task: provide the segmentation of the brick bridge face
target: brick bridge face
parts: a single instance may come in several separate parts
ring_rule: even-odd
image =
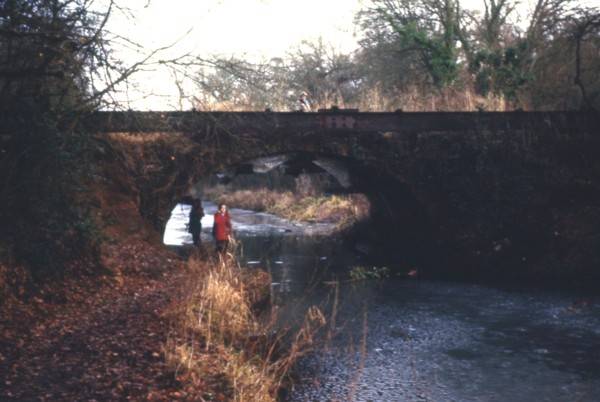
[[[202,147],[205,153],[214,155],[210,170],[261,156],[298,151],[351,158],[391,172],[434,158],[453,160],[460,159],[463,151],[470,152],[509,144],[513,151],[522,154],[535,154],[541,145],[557,141],[579,142],[598,137],[600,118],[596,114],[571,112],[523,112],[501,113],[492,112],[464,113],[451,112],[415,113],[362,113],[354,111],[331,110],[318,113],[226,112],[109,112],[92,115],[87,121],[93,129],[106,132],[170,132],[185,136]]]
[[[513,266],[518,270],[520,261],[542,261],[553,253],[553,233],[571,217],[589,211],[581,220],[600,225],[600,116],[594,113],[572,112],[450,113],[361,113],[354,111],[330,110],[318,113],[190,112],[144,112],[100,113],[90,116],[85,122],[98,132],[170,133],[190,144],[166,150],[174,155],[156,170],[156,177],[144,187],[168,189],[167,193],[141,191],[146,216],[164,216],[177,198],[184,195],[190,184],[211,172],[258,157],[297,152],[347,159],[356,163],[358,171],[369,171],[371,193],[381,194],[392,216],[387,220],[398,227],[407,226],[401,192],[409,192],[419,205],[429,227],[427,236],[446,251],[440,255],[465,259],[465,267],[483,266],[504,247],[517,254]],[[159,178],[165,171],[178,175],[175,180]],[[564,250],[559,259],[570,253]],[[575,255],[588,255],[578,250]],[[593,246],[600,251],[600,243]]]

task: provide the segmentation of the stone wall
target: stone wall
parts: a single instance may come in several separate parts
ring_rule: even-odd
[[[425,271],[439,275],[538,280],[585,281],[600,279],[600,169],[600,118],[593,114],[564,112],[548,113],[361,113],[340,111],[321,113],[145,113],[95,116],[97,125],[111,131],[136,130],[142,138],[146,131],[160,129],[164,133],[160,144],[144,143],[149,151],[139,155],[161,155],[152,159],[152,165],[159,164],[151,178],[138,174],[142,215],[155,220],[157,228],[164,224],[170,206],[185,194],[190,184],[213,171],[261,156],[290,152],[300,152],[344,159],[354,165],[355,180],[385,209],[384,225],[374,225],[389,242],[391,251],[400,242],[411,242],[420,249],[402,262],[421,265]],[[145,165],[142,157],[139,169]]]

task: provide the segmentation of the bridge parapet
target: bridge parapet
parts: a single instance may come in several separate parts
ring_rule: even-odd
[[[531,130],[564,133],[594,134],[600,126],[600,118],[598,114],[586,112],[390,112],[364,112],[329,109],[313,113],[293,112],[109,112],[97,112],[86,117],[85,124],[91,129],[100,132],[192,132],[217,129],[235,132],[243,131],[257,134],[261,133],[284,132],[289,134],[308,132],[322,132],[334,130],[353,131],[359,133],[380,133],[388,131],[402,133],[436,132]]]

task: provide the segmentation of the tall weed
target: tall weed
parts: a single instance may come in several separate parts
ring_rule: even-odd
[[[249,287],[270,286],[270,279],[261,271],[242,270],[233,258],[229,257],[206,263],[193,258],[188,262],[189,276],[182,298],[174,302],[168,312],[173,324],[173,332],[164,346],[164,354],[167,365],[184,384],[191,385],[190,389],[206,394],[218,394],[232,401],[274,401],[296,360],[312,348],[315,335],[326,323],[325,317],[316,306],[309,309],[301,326],[293,333],[276,328],[277,317],[274,311],[267,317],[260,317],[256,312],[256,294],[265,293]],[[262,278],[261,282],[256,280],[257,275]]]

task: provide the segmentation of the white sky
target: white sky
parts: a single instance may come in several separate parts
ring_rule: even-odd
[[[149,50],[179,42],[163,58],[171,57],[189,52],[205,56],[213,54],[243,56],[254,59],[284,56],[287,51],[297,46],[304,40],[315,41],[321,36],[325,43],[332,45],[341,51],[350,51],[357,47],[357,32],[353,24],[355,14],[366,0],[127,0],[126,4],[132,11],[133,17],[126,18],[123,13],[115,12],[109,22],[109,30],[143,46]],[[127,103],[125,96],[119,99],[123,107],[134,109],[166,110],[179,108],[179,94],[171,74],[161,69],[139,73],[134,80],[137,89],[130,89]],[[117,54],[118,58],[130,63],[139,60],[140,54],[128,49],[122,49]],[[484,0],[462,0],[463,7],[473,9],[481,8]],[[524,17],[527,13],[527,5],[535,0],[523,0],[520,13]],[[600,5],[600,0],[581,0],[581,4]],[[189,109],[192,105],[184,104],[183,109]],[[142,97],[150,93],[155,95]]]
[[[132,10],[133,18],[115,11],[109,21],[108,29],[142,45],[149,50],[178,42],[174,48],[163,54],[163,58],[172,57],[190,52],[204,56],[215,55],[238,55],[254,60],[282,56],[305,40],[313,41],[322,36],[325,43],[333,45],[341,51],[350,51],[356,48],[357,44],[353,23],[355,13],[359,10],[361,0],[149,0],[128,0],[126,5]],[[137,89],[129,88],[128,97],[122,96],[118,98],[122,106],[133,109],[168,110],[180,108],[179,93],[174,83],[172,74],[159,68],[152,71],[140,73],[132,80]],[[141,55],[130,49],[123,49],[115,55],[127,63],[132,63],[140,59]],[[192,106],[185,102],[182,106],[186,110]]]
[[[347,48],[353,45],[352,19],[359,6],[359,0],[151,0],[149,7],[143,8],[136,15],[136,20],[127,24],[129,34],[153,46],[159,46],[181,37],[191,30],[188,38],[183,42],[195,50],[206,53],[258,53],[272,55],[283,53],[292,45],[304,39],[316,38],[320,36],[331,38],[335,44]],[[146,0],[134,0],[133,4],[137,3],[145,4]]]

